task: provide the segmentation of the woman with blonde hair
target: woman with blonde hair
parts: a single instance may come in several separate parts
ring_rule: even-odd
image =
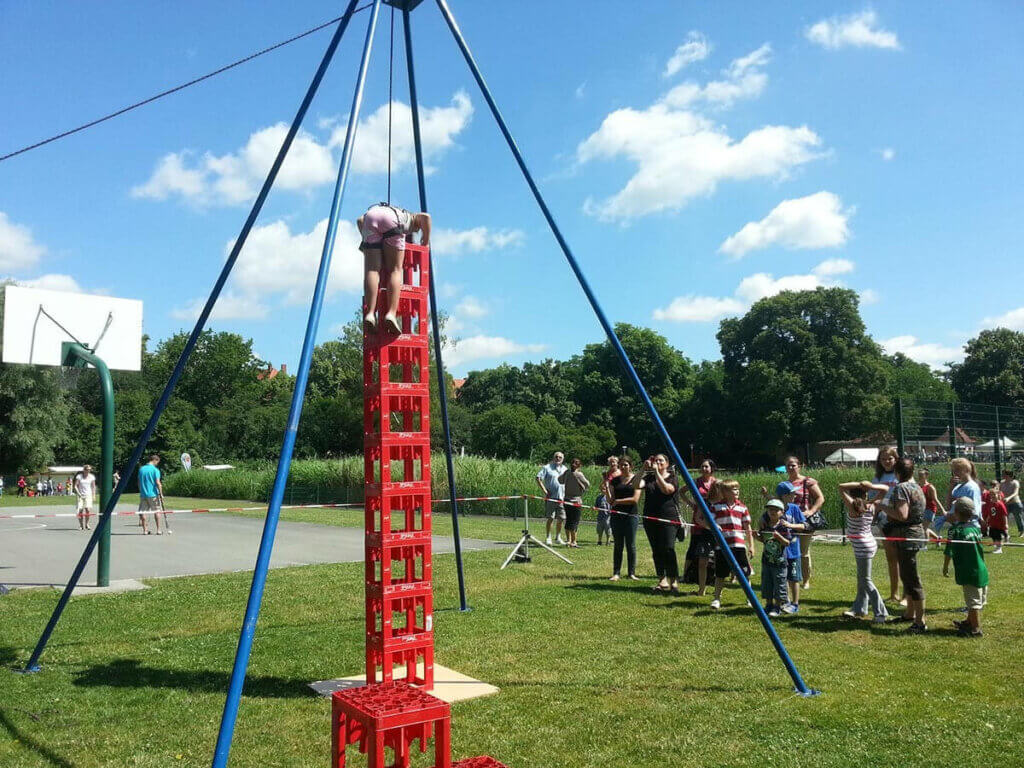
[[[980,516],[982,508],[982,493],[977,478],[976,469],[973,462],[965,458],[955,458],[950,461],[951,478],[950,483],[950,490],[947,504],[947,508],[951,508],[956,499],[963,497],[970,497],[974,504],[974,516],[972,520],[972,524],[980,527]],[[941,525],[936,525],[936,534],[941,529]]]

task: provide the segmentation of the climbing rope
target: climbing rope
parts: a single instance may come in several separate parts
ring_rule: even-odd
[[[389,73],[388,127],[388,151],[387,156],[388,160],[387,177],[387,203],[391,204],[391,183],[392,161],[392,128],[393,94],[394,50],[394,29],[395,7],[391,5],[390,34]]]

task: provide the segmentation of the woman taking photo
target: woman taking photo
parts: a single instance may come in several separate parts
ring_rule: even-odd
[[[888,503],[891,492],[898,482],[894,470],[898,456],[898,449],[894,446],[881,447],[876,458],[874,477],[872,481],[872,486],[879,486],[874,490],[869,492],[868,502],[880,505]],[[885,552],[889,577],[890,594],[888,599],[903,606],[907,605],[905,597],[899,596],[900,574],[899,566],[900,554],[899,542],[884,540],[883,547]],[[889,490],[882,492],[881,486],[885,486]]]
[[[614,542],[613,553],[613,574],[610,581],[619,581],[624,547],[627,555],[628,579],[637,580],[636,571],[636,535],[638,527],[637,506],[641,492],[638,481],[634,486],[635,477],[631,460],[623,456],[618,463],[619,473],[608,482],[612,504],[611,528]]]
[[[658,454],[649,458],[644,464],[644,474],[639,485],[644,491],[643,524],[651,549],[656,573],[659,581],[653,588],[654,592],[678,594],[678,582],[679,574],[675,544],[681,523],[677,501],[678,481],[664,454]]]
[[[696,562],[698,590],[695,595],[703,596],[706,591],[708,561],[714,552],[715,546],[714,536],[706,522],[700,503],[688,496],[685,501],[692,509],[692,528],[690,540],[684,560],[683,575],[688,572],[691,562]],[[710,459],[705,459],[700,466],[700,476],[695,482],[699,494],[709,509],[712,502],[710,493],[717,480],[715,476],[716,464]]]
[[[807,519],[821,509],[825,501],[823,493],[817,481],[801,474],[801,462],[796,456],[789,456],[784,463],[788,480],[795,488],[795,494],[794,503],[798,505]],[[810,551],[813,533],[809,532],[797,535],[800,543],[801,563],[802,589],[809,590],[812,570]]]

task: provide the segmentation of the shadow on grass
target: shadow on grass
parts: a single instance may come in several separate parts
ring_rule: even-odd
[[[0,727],[6,730],[19,745],[43,758],[51,765],[60,768],[74,768],[73,764],[49,748],[33,739],[15,726],[10,719],[6,710],[0,709]]]
[[[108,663],[92,667],[75,674],[74,685],[88,687],[143,688],[173,688],[198,693],[226,693],[231,675],[225,672],[208,670],[175,670],[144,666],[136,659],[119,659]],[[313,695],[306,679],[301,680],[267,676],[250,676],[245,680],[244,695],[265,698],[305,698]]]

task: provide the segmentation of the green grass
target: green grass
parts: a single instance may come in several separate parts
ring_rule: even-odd
[[[723,612],[709,612],[706,600],[649,595],[652,581],[608,583],[609,549],[591,544],[573,553],[574,568],[540,552],[532,563],[498,571],[504,551],[470,552],[466,558],[471,613],[458,614],[453,560],[446,556],[435,559],[437,654],[439,662],[502,688],[497,696],[456,704],[452,712],[455,756],[490,754],[516,768],[612,768],[658,766],[1020,766],[1017,732],[1024,715],[1024,673],[1016,653],[1024,641],[1024,549],[989,558],[993,583],[983,640],[958,640],[948,630],[961,599],[958,587],[940,575],[941,555],[932,551],[921,556],[933,632],[921,638],[838,619],[854,595],[853,560],[850,548],[815,544],[815,582],[799,615],[779,622],[779,631],[809,684],[825,692],[815,699],[797,698],[776,655],[736,589],[727,590]],[[156,580],[146,592],[75,599],[55,634],[39,675],[22,677],[0,669],[0,765],[21,767],[209,766],[251,573]],[[329,750],[328,701],[309,695],[306,682],[359,672],[363,647],[362,565],[348,564],[274,570],[268,584],[232,753],[232,767],[326,765]],[[24,662],[57,598],[47,591],[23,591],[0,598],[0,659],[8,668]],[[641,575],[651,573],[646,546],[641,546]]]

